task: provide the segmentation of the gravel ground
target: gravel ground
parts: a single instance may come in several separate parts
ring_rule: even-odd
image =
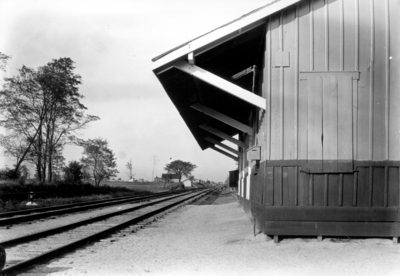
[[[271,241],[267,242],[263,234],[254,235],[251,221],[234,199],[230,196],[220,196],[213,205],[187,205],[169,214],[134,234],[109,238],[29,271],[26,275],[222,275],[342,275],[400,275],[400,245],[394,245],[390,239],[356,239],[345,242],[333,242],[330,238],[318,243],[316,238],[304,239],[283,239],[278,245]]]

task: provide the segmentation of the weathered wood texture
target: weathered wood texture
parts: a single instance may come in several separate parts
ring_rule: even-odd
[[[344,206],[353,207],[399,207],[399,172],[400,162],[354,162],[356,173],[306,173],[300,169],[306,162],[287,161],[265,162],[261,163],[257,175],[251,174],[250,180],[251,186],[250,195],[250,199],[255,202],[268,206],[311,206],[340,207]]]
[[[400,34],[397,28],[400,23],[400,2],[393,0],[362,0],[340,1],[313,0],[300,3],[275,14],[266,20],[266,42],[262,94],[267,99],[267,108],[261,122],[258,140],[263,149],[263,160],[313,159],[400,160],[400,71],[400,64],[396,57],[400,56]],[[286,55],[289,62],[281,62]],[[360,77],[354,78],[355,73]],[[323,145],[321,140],[323,134]]]
[[[281,235],[400,236],[400,175],[400,61],[400,33],[397,28],[400,24],[400,2],[395,0],[308,0],[285,9],[266,19],[266,27],[262,95],[267,101],[266,110],[258,112],[254,139],[241,138],[248,147],[258,144],[262,147],[261,165],[255,175],[253,167],[250,177],[244,176],[249,165],[243,154],[239,163],[245,192],[241,192],[246,210],[251,212],[258,226],[265,234],[273,236]]]

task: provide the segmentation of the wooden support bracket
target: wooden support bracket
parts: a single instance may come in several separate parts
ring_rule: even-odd
[[[242,142],[220,131],[206,125],[200,125],[200,129],[201,128],[217,136],[229,141],[230,142],[235,144],[243,148],[246,148],[246,145]]]
[[[206,137],[205,140],[206,140],[214,144],[214,145],[218,145],[218,146],[227,150],[237,155],[239,155],[239,151],[235,150],[228,146],[212,138],[208,137]]]
[[[238,157],[232,155],[220,149],[213,146],[210,147],[210,148],[230,158],[236,161],[238,161]]]
[[[195,104],[190,106],[193,108],[201,112],[218,120],[235,128],[241,131],[250,135],[253,135],[253,129],[250,127],[238,121],[218,112],[212,109],[202,105],[198,103]]]
[[[173,65],[178,69],[197,78],[230,94],[259,108],[266,110],[266,99],[261,97],[230,82],[197,66],[196,65],[192,65],[185,61],[178,61]]]

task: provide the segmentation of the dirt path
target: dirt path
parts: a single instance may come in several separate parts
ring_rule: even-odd
[[[213,205],[189,205],[179,209],[136,233],[122,237],[112,237],[30,271],[26,275],[221,275],[337,275],[400,275],[400,245],[395,245],[388,239],[353,240],[346,242],[334,242],[329,239],[319,242],[315,239],[285,239],[278,244],[266,240],[264,235],[260,234],[254,237],[252,223],[239,205],[229,196],[219,198]]]

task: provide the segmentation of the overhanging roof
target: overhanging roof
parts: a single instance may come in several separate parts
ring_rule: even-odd
[[[225,140],[198,126],[205,125],[231,136],[241,133],[233,124],[229,125],[191,107],[199,104],[213,110],[215,114],[222,114],[234,120],[239,124],[249,124],[249,116],[256,111],[255,105],[262,108],[264,99],[258,96],[254,97],[260,99],[259,104],[251,100],[246,101],[243,96],[250,97],[253,89],[254,94],[260,94],[261,88],[265,46],[265,25],[266,17],[301,0],[278,0],[251,12],[204,35],[175,48],[153,59],[153,70],[188,127],[202,149],[215,146],[209,141],[220,141]],[[216,85],[200,77],[196,77],[183,70],[181,64],[186,64],[189,69],[193,63],[189,54],[195,58],[194,67],[201,69],[200,75],[204,72],[216,77],[222,84]],[[253,80],[253,74],[248,74],[236,80],[231,77],[247,68],[254,68],[253,66],[259,68]],[[240,94],[230,93],[223,86],[233,86]]]

